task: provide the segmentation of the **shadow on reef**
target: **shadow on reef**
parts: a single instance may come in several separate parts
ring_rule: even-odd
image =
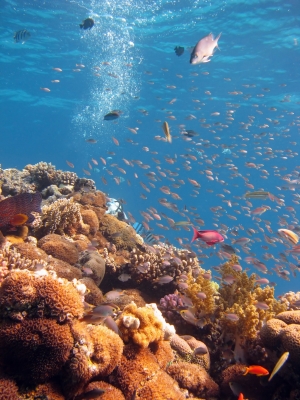
[[[243,272],[234,253],[219,269],[220,283],[213,282],[211,272],[202,268],[194,252],[162,243],[147,246],[131,225],[107,213],[107,199],[104,193],[97,191],[93,180],[78,178],[75,173],[56,170],[53,165],[42,162],[35,165],[28,165],[21,171],[14,169],[0,171],[0,399],[18,400],[22,399],[75,400],[90,398],[135,400],[140,399],[170,400],[199,399],[234,400],[242,393],[247,400],[295,400],[300,398],[300,320],[299,293],[288,292],[277,301],[274,297],[274,288],[259,285],[255,276]],[[289,352],[289,357],[269,383],[269,375],[259,376],[261,371],[270,374],[283,352]],[[42,205],[34,210],[25,202],[37,193]]]

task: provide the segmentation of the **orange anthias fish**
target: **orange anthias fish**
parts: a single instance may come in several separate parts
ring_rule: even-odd
[[[252,365],[252,366],[247,367],[245,373],[243,375],[251,374],[259,376],[262,376],[269,375],[269,371],[263,367],[261,366],[256,365]]]

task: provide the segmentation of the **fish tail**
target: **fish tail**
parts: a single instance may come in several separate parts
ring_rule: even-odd
[[[82,24],[79,25],[81,29],[82,29],[84,25]]]
[[[216,46],[219,51],[220,49],[218,45],[218,41],[220,38],[222,34],[222,31],[217,37],[215,40],[216,40]]]
[[[199,237],[198,234],[197,230],[193,227],[193,237],[191,241],[192,242],[193,242]]]

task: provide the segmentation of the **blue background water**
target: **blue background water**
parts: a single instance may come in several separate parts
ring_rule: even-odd
[[[160,205],[157,199],[164,198],[178,205],[179,210],[193,220],[190,211],[199,213],[205,224],[201,229],[228,229],[226,243],[241,237],[251,237],[249,255],[238,245],[242,267],[249,267],[243,259],[250,255],[266,263],[272,275],[265,275],[269,280],[277,283],[276,293],[299,289],[299,277],[286,281],[278,277],[272,269],[277,264],[287,271],[291,266],[280,259],[279,254],[292,246],[278,237],[278,228],[293,228],[298,225],[298,189],[291,190],[282,178],[286,176],[296,180],[298,163],[299,117],[300,8],[298,1],[218,1],[143,1],[135,0],[105,1],[21,1],[3,0],[1,7],[0,41],[1,45],[0,69],[1,133],[0,161],[3,168],[19,168],[42,161],[50,162],[60,169],[67,170],[66,159],[75,164],[74,171],[81,177],[92,164],[91,178],[95,180],[97,187],[113,197],[126,199],[126,210],[131,212],[137,221],[142,221],[141,212],[152,206],[177,221],[187,219]],[[218,47],[210,63],[194,66],[189,64],[189,49],[211,31],[215,35],[223,32]],[[253,184],[255,190],[265,189],[284,201],[284,205],[268,200],[253,200],[251,210],[265,204],[271,208],[262,215],[259,222],[246,215],[244,194],[249,190],[245,183]],[[160,229],[155,223],[169,224],[163,219],[149,222],[154,234],[163,234],[175,245],[178,237],[189,243],[192,232]],[[215,253],[220,249],[216,247],[203,250],[204,267],[209,268],[222,263]],[[155,136],[163,136],[161,126],[163,121],[168,121],[174,138],[172,144],[156,140]],[[13,43],[14,32],[26,28],[32,35],[26,43]],[[79,22],[90,16],[96,21],[92,31],[79,30]],[[117,121],[104,121],[102,116],[114,109],[122,110],[123,114]],[[196,131],[199,135],[187,142],[179,125]],[[143,161],[150,169],[127,166],[122,159]],[[168,186],[183,199],[176,200],[160,191],[161,186]],[[157,167],[174,172],[179,176],[160,176]],[[173,49],[178,45],[186,47],[182,57],[176,57]],[[201,185],[197,195],[187,178],[197,180]],[[161,181],[151,182],[145,174],[154,171]],[[108,174],[98,157],[108,158],[107,168],[115,175]],[[180,188],[172,188],[177,179],[186,181]],[[111,165],[115,163],[126,170],[126,176]],[[205,170],[212,170],[214,180],[207,179]],[[298,261],[286,252],[289,262],[297,265]],[[247,168],[245,162],[254,162],[259,168]],[[118,186],[113,178],[120,176],[125,179]],[[232,155],[222,154],[223,148],[231,148]],[[97,144],[86,143],[87,138],[96,138]],[[166,163],[165,157],[174,158],[175,164]],[[144,191],[139,182],[145,183],[151,192]],[[257,231],[252,237],[245,230],[250,228]],[[141,150],[145,145],[158,155]],[[197,160],[181,157],[188,154],[196,156]],[[266,244],[264,234],[275,240]],[[215,214],[210,207],[223,207]],[[111,137],[116,137],[121,145],[116,146]],[[136,136],[128,128],[139,128]],[[91,157],[99,162],[98,167],[91,162]],[[192,169],[184,168],[187,159]],[[56,72],[51,68],[62,68],[62,72]],[[42,92],[41,88],[49,88],[51,92]],[[104,177],[109,184],[105,185],[100,177]],[[267,230],[266,225],[271,225],[272,233]],[[279,261],[265,260],[271,256]],[[85,69],[75,65],[84,63]],[[229,110],[234,110],[231,120]],[[142,192],[148,199],[140,198]],[[232,202],[231,207],[223,200]],[[58,78],[60,83],[51,83]],[[285,208],[293,207],[295,212]]]

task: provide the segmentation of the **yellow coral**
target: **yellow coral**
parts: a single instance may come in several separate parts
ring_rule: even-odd
[[[210,271],[202,270],[196,279],[193,278],[192,273],[188,274],[188,279],[187,281],[188,287],[186,291],[187,296],[191,299],[198,313],[201,313],[201,316],[205,315],[209,315],[214,313],[216,306],[215,301],[215,297],[217,294],[216,285],[210,280],[205,278],[204,273],[210,273]],[[201,299],[196,295],[200,292],[204,293],[207,297],[205,299]]]
[[[164,335],[163,333],[162,324],[155,315],[153,310],[151,308],[143,307],[138,307],[133,302],[125,307],[122,313],[117,320],[117,324],[122,334],[123,341],[127,342],[131,339],[135,343],[144,348],[148,347],[149,343],[156,342],[163,339]]]
[[[218,309],[219,315],[225,317],[223,312],[235,314],[240,318],[237,322],[233,322],[225,318],[222,318],[222,325],[227,331],[239,334],[246,338],[255,338],[258,330],[262,327],[264,321],[271,319],[279,312],[286,310],[286,305],[281,303],[274,298],[274,289],[268,286],[262,288],[256,284],[256,276],[254,273],[249,277],[246,272],[235,271],[232,266],[239,263],[236,255],[232,255],[231,259],[223,265],[221,270],[222,280],[229,275],[233,276],[235,280],[232,284],[228,285],[222,284],[220,288],[220,303]],[[267,304],[269,308],[266,310],[261,310],[254,305],[258,302],[262,302]]]

